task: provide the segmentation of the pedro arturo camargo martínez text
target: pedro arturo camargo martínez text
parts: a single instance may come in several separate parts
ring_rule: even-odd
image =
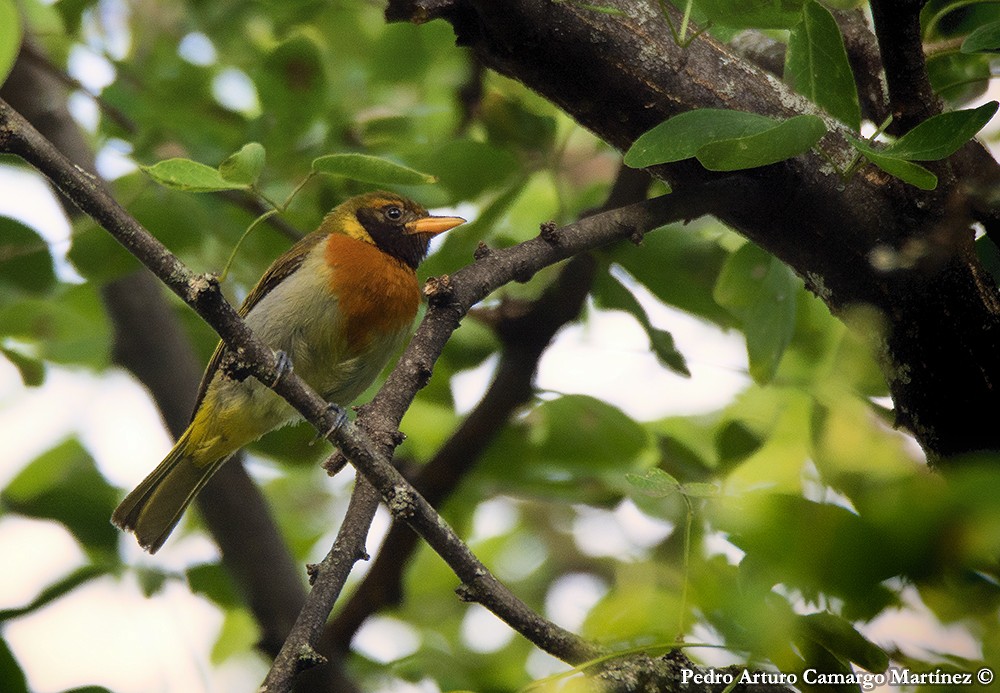
[[[884,685],[969,685],[976,683],[987,685],[993,681],[993,671],[984,668],[975,673],[945,671],[938,669],[927,672],[915,672],[905,668],[889,668],[885,673],[871,673],[867,671],[826,673],[811,668],[801,672],[802,683],[813,685],[858,685],[862,690],[869,691]],[[745,684],[796,685],[799,681],[799,674],[791,673],[743,670],[739,671],[728,670],[722,671],[711,669],[701,672],[682,668],[682,684],[690,683],[716,685],[728,685],[734,683]]]

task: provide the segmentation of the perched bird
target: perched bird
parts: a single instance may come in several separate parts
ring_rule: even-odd
[[[296,373],[330,402],[347,406],[372,383],[409,334],[420,303],[420,288],[414,271],[427,253],[431,237],[465,222],[461,217],[432,216],[419,204],[389,192],[374,192],[352,198],[330,211],[316,231],[303,238],[273,263],[250,292],[239,311],[257,337],[289,357]],[[159,549],[195,495],[236,450],[298,417],[293,407],[254,378],[234,379],[221,366],[227,349],[221,342],[213,354],[202,380],[191,423],[164,460],[125,498],[112,515],[113,524],[136,535],[139,544],[151,553]]]

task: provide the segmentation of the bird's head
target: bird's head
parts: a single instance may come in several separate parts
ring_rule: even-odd
[[[378,191],[353,197],[333,209],[324,219],[321,229],[327,233],[341,233],[375,246],[385,253],[415,269],[427,254],[430,239],[434,236],[464,223],[465,219],[447,216],[432,216],[418,203],[390,192]]]

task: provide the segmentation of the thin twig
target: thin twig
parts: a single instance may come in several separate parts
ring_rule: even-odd
[[[328,615],[336,602],[354,564],[357,560],[366,560],[365,543],[369,528],[379,503],[379,494],[359,473],[345,517],[332,548],[322,562],[309,570],[313,586],[297,619],[260,688],[260,692],[288,691],[300,671],[323,661],[315,646],[321,634]]]
[[[461,580],[460,597],[482,604],[541,649],[569,663],[581,663],[602,654],[602,650],[540,616],[523,603],[486,568],[428,502],[394,469],[387,454],[345,417],[342,409],[323,400],[292,371],[279,374],[277,358],[272,350],[255,337],[231,305],[226,302],[214,277],[194,274],[126,212],[91,175],[74,166],[5,102],[0,101],[0,151],[19,155],[45,175],[84,212],[90,215],[212,326],[251,374],[289,402],[304,418],[341,450],[358,470],[378,490],[394,518],[408,523],[445,561]],[[429,294],[431,305],[415,339],[377,397],[384,399],[383,430],[395,430],[394,418],[397,407],[400,417],[419,388],[425,384],[438,355],[462,316],[481,299],[510,280],[527,281],[540,269],[576,254],[621,239],[639,240],[647,232],[667,223],[698,217],[725,200],[728,207],[748,192],[726,180],[676,191],[669,195],[599,214],[517,245],[483,255],[451,277],[440,277]]]
[[[568,662],[581,662],[599,653],[599,649],[536,614],[507,589],[484,566],[454,532],[353,423],[342,423],[343,412],[325,401],[291,371],[279,377],[277,359],[271,349],[257,339],[224,298],[214,278],[193,273],[126,212],[91,176],[73,165],[4,102],[0,101],[0,150],[19,155],[45,175],[79,207],[98,222],[214,328],[230,349],[244,361],[249,371],[263,383],[273,383],[273,389],[295,407],[300,414],[344,452],[358,470],[379,490],[393,516],[406,522],[442,556],[463,583],[463,595],[482,603],[539,647]],[[415,383],[412,371],[395,379],[406,388],[394,397],[410,400],[425,380],[437,354],[457,324],[457,317],[486,295],[513,278],[525,280],[540,269],[576,253],[619,239],[637,236],[670,221],[699,215],[707,208],[704,194],[666,196],[596,216],[560,229],[558,244],[538,238],[491,254],[456,273],[446,297],[439,294],[421,329],[435,333],[430,341],[437,347],[433,358],[422,364]]]
[[[261,492],[242,465],[242,455],[236,455],[204,488],[196,500],[207,528],[222,553],[222,562],[261,629],[257,648],[271,658],[277,654],[306,598],[300,570],[290,555]],[[159,282],[147,271],[137,271],[102,285],[100,292],[113,326],[113,361],[131,372],[149,390],[170,432],[178,437],[189,424],[194,396],[202,368],[181,325],[178,314],[166,300]],[[94,173],[94,153],[65,107],[65,93],[51,72],[26,59],[23,49],[0,93],[50,140],[71,162]],[[56,197],[70,219],[80,215],[78,208],[63,195]],[[300,686],[301,690],[330,690],[326,681],[315,680]],[[260,565],[268,565],[268,571],[260,571]]]
[[[502,343],[501,357],[493,381],[480,401],[446,442],[413,478],[413,485],[437,508],[452,494],[515,411],[531,398],[533,381],[539,360],[556,332],[579,313],[592,284],[596,262],[589,254],[578,254],[567,264],[556,281],[524,312],[512,317],[503,310],[495,328]],[[401,523],[394,523],[384,541],[377,557],[364,579],[327,627],[332,646],[346,651],[355,632],[369,615],[400,600],[403,569],[417,545],[417,537]],[[609,210],[645,199],[650,177],[643,171],[622,167],[603,206],[586,214]],[[369,406],[359,414],[358,422],[364,425]]]
[[[64,86],[85,94],[96,103],[101,111],[130,135],[135,135],[139,129],[137,124],[123,111],[110,103],[99,94],[95,94],[78,80],[72,77],[50,60],[38,47],[33,38],[23,42],[19,53],[28,61],[45,71]]]

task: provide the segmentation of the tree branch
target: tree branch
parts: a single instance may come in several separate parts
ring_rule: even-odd
[[[841,30],[850,63],[857,87],[863,117],[875,123],[882,123],[890,113],[887,91],[877,41],[863,9],[834,11],[834,15]]]
[[[420,467],[413,481],[414,486],[433,506],[438,507],[454,492],[515,411],[530,399],[538,361],[557,331],[579,314],[592,283],[595,266],[590,254],[575,255],[554,283],[526,311],[508,316],[501,305],[496,328],[503,345],[495,376],[483,398],[427,464]],[[368,616],[386,606],[400,603],[403,570],[417,544],[417,537],[402,524],[394,523],[386,537],[375,561],[364,579],[327,627],[328,636],[338,650],[347,651],[354,634]],[[606,211],[644,199],[650,180],[646,173],[622,167],[606,201],[598,211]],[[377,402],[362,409],[358,422],[363,422],[369,411],[378,406]]]
[[[273,657],[278,651],[306,597],[302,579],[271,516],[265,499],[242,465],[240,457],[230,462],[214,477],[197,499],[200,512],[222,554],[222,561],[261,628],[260,650]],[[186,428],[202,371],[175,313],[165,301],[160,286],[148,272],[142,271],[110,282],[102,288],[102,297],[114,326],[113,359],[148,388],[170,432],[177,438]],[[96,176],[92,152],[67,109],[59,71],[49,63],[39,64],[41,53],[34,49],[21,52],[0,94],[12,101],[73,163]],[[70,218],[81,212],[61,194],[60,202]],[[258,570],[261,564],[270,566],[265,576]],[[26,48],[33,44],[30,38],[23,43]]]
[[[321,563],[311,567],[310,572],[313,586],[294,625],[274,661],[258,693],[286,692],[291,690],[298,674],[303,670],[324,662],[325,658],[315,648],[325,624],[355,562],[367,559],[365,544],[370,525],[379,504],[379,493],[358,473],[349,506],[332,548]]]
[[[894,401],[898,424],[912,431],[931,459],[946,461],[974,451],[1000,450],[1000,433],[988,413],[1000,408],[1000,359],[1000,304],[996,284],[974,256],[969,218],[975,201],[959,186],[942,186],[948,194],[922,192],[869,166],[845,182],[819,154],[810,153],[772,165],[728,174],[711,173],[692,160],[651,167],[650,172],[679,190],[724,176],[735,184],[755,186],[760,194],[733,207],[722,194],[712,214],[792,267],[836,315],[860,305],[873,307],[884,320],[876,348]],[[682,48],[672,41],[657,0],[604,0],[620,14],[598,13],[578,3],[528,0],[390,0],[386,17],[419,22],[441,17],[453,25],[459,44],[470,46],[488,66],[538,92],[611,145],[625,150],[643,133],[668,118],[695,108],[726,108],[780,117],[822,112],[766,72],[734,57],[731,51],[706,34]],[[830,122],[820,146],[836,162],[852,156],[845,130]],[[901,258],[916,249],[919,261],[887,269],[872,259],[885,253]]]
[[[929,117],[940,113],[942,109],[941,99],[934,93],[928,76],[921,35],[920,11],[926,0],[871,0],[870,5],[887,82],[892,113],[895,119],[890,131],[901,135]]]
[[[326,402],[292,372],[280,371],[275,353],[256,338],[222,294],[214,277],[194,274],[121,208],[93,176],[73,165],[4,102],[0,101],[0,150],[19,155],[44,174],[79,207],[99,223],[212,326],[249,372],[289,402],[306,420],[346,454],[356,468],[377,488],[390,511],[423,537],[461,579],[463,596],[480,602],[539,647],[565,661],[578,663],[594,657],[600,650],[534,613],[489,572],[432,507],[425,501],[339,408]],[[404,410],[415,393],[426,381],[437,355],[461,316],[475,303],[512,278],[525,281],[540,269],[579,252],[625,238],[635,238],[665,223],[700,215],[706,206],[706,196],[719,191],[690,190],[690,194],[675,194],[598,215],[519,245],[492,253],[456,273],[453,281],[443,277],[429,294],[433,305],[421,327],[434,349],[433,353],[411,346],[403,360],[409,367],[393,371],[402,389],[386,397]]]

